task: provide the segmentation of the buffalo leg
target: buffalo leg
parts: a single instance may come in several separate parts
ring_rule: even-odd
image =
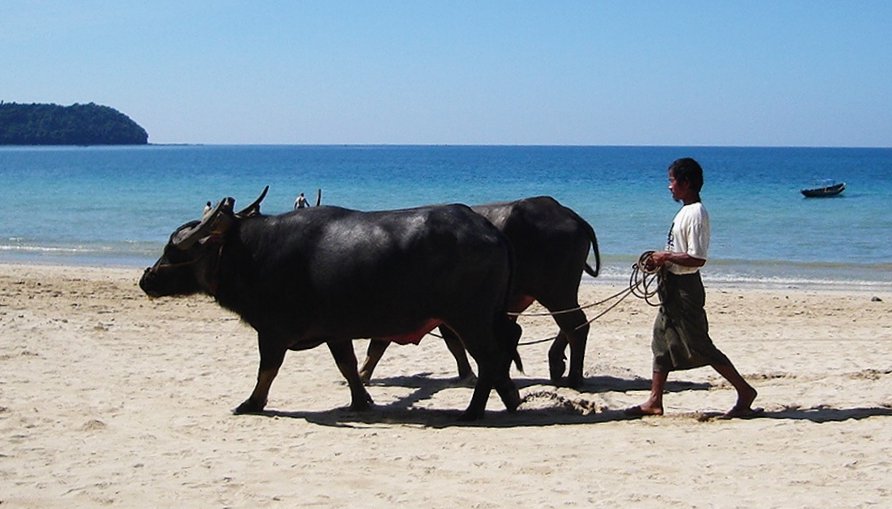
[[[555,378],[556,371],[552,363],[558,358],[562,359],[565,346],[569,343],[570,349],[570,364],[566,382],[569,387],[577,388],[582,384],[585,352],[589,327],[584,313],[580,310],[570,313],[561,314],[553,316],[561,331],[549,350],[549,358],[550,374],[553,382],[557,383],[560,379],[560,374]],[[563,361],[559,372],[563,373]]]
[[[260,364],[258,372],[257,382],[251,396],[234,410],[234,414],[240,414],[261,412],[266,405],[269,391],[273,381],[277,375],[279,369],[282,365],[287,348],[271,338],[258,334],[258,340],[260,355]]]
[[[340,371],[347,381],[351,392],[351,404],[350,409],[356,411],[367,410],[372,402],[371,398],[361,381],[357,369],[357,362],[353,348],[352,342],[348,340],[334,340],[326,342]]]
[[[506,407],[510,412],[516,410],[520,403],[519,391],[509,375],[511,361],[521,334],[520,326],[514,322],[505,318],[498,320],[489,336],[490,342],[480,343],[481,338],[487,338],[487,335],[458,335],[463,338],[469,338],[465,345],[468,352],[474,357],[477,362],[479,373],[470,404],[461,417],[462,420],[474,420],[484,417],[486,404],[491,390],[495,388]]]
[[[360,378],[363,383],[368,383],[377,364],[390,344],[390,341],[381,339],[372,338],[369,343],[366,357],[360,370],[359,373]]]
[[[517,349],[522,330],[520,326],[516,321],[502,317],[497,318],[496,337],[497,341],[502,347],[503,356],[498,360],[497,369],[494,380],[494,387],[509,412],[515,411],[521,402],[519,391],[509,375],[511,360],[518,359]]]
[[[456,362],[459,381],[473,381],[475,377],[474,371],[470,364],[464,347],[459,338],[447,328],[441,326],[440,331],[446,345]],[[359,371],[360,378],[364,384],[368,384],[374,371],[378,363],[391,342],[387,340],[377,339],[374,338],[370,340],[366,357]]]
[[[495,388],[507,410],[511,413],[517,409],[521,401],[518,389],[507,373],[507,369],[510,365],[510,357],[505,363],[489,360],[477,359],[478,363],[479,373],[470,404],[461,417],[462,420],[476,420],[484,417],[486,404],[492,389]],[[500,369],[503,363],[506,369]]]
[[[475,377],[474,371],[469,362],[465,348],[460,339],[449,329],[445,327],[440,327],[440,331],[446,345],[456,362],[459,380],[462,381],[473,381]]]
[[[551,381],[556,384],[560,381],[563,376],[566,366],[565,362],[566,358],[565,352],[568,342],[564,331],[559,331],[548,351],[549,373]]]
[[[461,415],[459,419],[465,421],[471,421],[483,418],[485,415],[485,407],[493,386],[491,370],[488,362],[482,362],[477,358],[478,363],[479,373],[473,392],[471,400],[467,408]]]
[[[568,374],[568,384],[570,387],[577,388],[581,386],[584,380],[583,371],[589,325],[587,324],[578,329],[574,329],[573,337],[570,341],[570,366]]]
[[[477,363],[479,373],[474,388],[471,400],[467,408],[458,419],[465,421],[471,421],[483,418],[485,414],[485,408],[493,386],[493,379],[495,368],[495,349],[488,349],[484,350],[479,342],[481,336],[475,336],[464,333],[458,331],[457,336],[461,338],[466,351],[474,358]]]

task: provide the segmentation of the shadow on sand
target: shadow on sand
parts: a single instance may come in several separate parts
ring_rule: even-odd
[[[347,408],[338,408],[321,411],[288,411],[269,409],[256,415],[271,417],[301,419],[314,424],[337,427],[363,427],[402,425],[414,425],[433,428],[464,427],[506,428],[557,425],[589,424],[642,419],[637,417],[625,415],[622,408],[613,409],[599,406],[585,398],[586,394],[613,392],[646,391],[650,388],[649,380],[639,378],[627,379],[605,376],[589,377],[578,391],[579,398],[567,397],[558,393],[549,380],[539,379],[515,379],[522,396],[522,403],[516,412],[510,413],[498,408],[488,411],[484,419],[471,422],[460,421],[459,416],[464,409],[444,409],[414,408],[415,404],[433,398],[436,393],[446,389],[472,386],[456,379],[432,378],[428,372],[412,376],[393,377],[374,380],[369,386],[397,386],[415,389],[410,393],[386,405],[375,405],[368,411],[353,411]],[[822,405],[812,408],[789,406],[740,419],[769,419],[804,420],[816,423],[837,422],[853,419],[858,420],[870,417],[892,416],[892,406],[857,408],[837,408]],[[669,414],[665,417],[646,417],[643,419],[686,418],[702,422],[724,420],[720,412],[695,412],[682,414]],[[710,383],[675,381],[667,383],[667,392],[711,389]],[[538,401],[546,400],[546,408],[524,408]]]

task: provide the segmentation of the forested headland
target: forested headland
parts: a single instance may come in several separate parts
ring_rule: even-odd
[[[63,106],[52,104],[25,104],[0,102],[0,145],[143,145],[148,143],[148,134],[143,128],[127,116],[113,108],[92,103]]]

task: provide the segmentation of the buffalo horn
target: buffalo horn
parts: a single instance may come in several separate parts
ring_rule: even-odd
[[[269,188],[268,184],[263,190],[259,197],[252,203],[247,207],[236,214],[236,216],[241,218],[254,216],[260,213],[260,204],[265,197]]]
[[[191,228],[186,228],[179,231],[171,241],[173,245],[179,249],[184,250],[188,249],[201,239],[209,235],[213,228],[219,215],[224,212],[231,213],[234,202],[234,198],[228,197],[220,201],[212,210],[205,214],[197,225]]]

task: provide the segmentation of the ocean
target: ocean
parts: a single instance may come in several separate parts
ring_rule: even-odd
[[[0,147],[0,262],[135,267],[153,264],[174,228],[200,216],[204,203],[234,196],[237,206],[250,204],[267,184],[271,189],[261,208],[268,214],[290,211],[297,193],[304,192],[312,203],[321,188],[323,203],[362,210],[381,210],[451,202],[475,204],[549,194],[587,219],[597,231],[606,280],[624,280],[641,251],[661,248],[677,207],[667,188],[666,168],[675,158],[691,156],[704,166],[705,180],[702,196],[712,221],[711,259],[703,272],[705,283],[892,289],[892,219],[887,213],[892,197],[892,149],[842,148],[636,147],[565,146],[245,146],[150,145],[129,147]],[[798,190],[824,177],[844,180],[848,189],[836,198],[805,199]]]

